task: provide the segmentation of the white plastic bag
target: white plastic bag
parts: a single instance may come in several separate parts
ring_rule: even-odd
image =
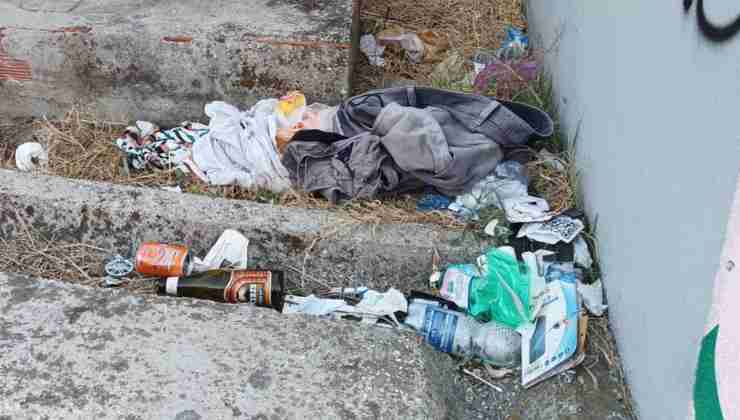
[[[378,45],[378,44],[375,38],[372,34],[366,34],[361,37],[360,42],[360,48],[362,52],[366,55],[370,64],[379,67],[383,67],[385,63],[383,56],[384,51],[386,47]]]
[[[234,269],[246,269],[248,264],[248,252],[249,240],[239,232],[231,229],[226,229],[222,234],[217,241],[211,248],[204,259],[195,258],[195,264],[194,271],[199,272],[220,269],[225,266]]]
[[[205,174],[211,184],[218,185],[229,185],[236,184],[246,188],[264,188],[276,192],[282,192],[290,188],[289,173],[280,161],[275,141],[276,129],[276,118],[274,114],[276,99],[259,101],[251,110],[242,112],[232,105],[218,101],[207,104],[204,111],[210,119],[209,128],[211,132],[193,146],[193,160]]]
[[[580,279],[578,279],[577,286],[578,293],[580,294],[583,304],[592,315],[601,317],[608,308],[608,306],[603,303],[603,286],[600,279],[591,284],[583,284]]]
[[[39,165],[45,165],[48,161],[48,156],[42,145],[38,143],[31,142],[22,144],[16,149],[15,158],[17,168],[21,171],[27,172],[37,168]]]

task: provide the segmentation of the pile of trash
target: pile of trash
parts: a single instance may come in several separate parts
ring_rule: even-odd
[[[132,259],[116,256],[105,265],[107,276],[103,281],[104,288],[121,286],[133,272],[156,280],[159,294],[237,304],[250,304],[274,309],[290,316],[300,314],[340,320],[351,320],[374,326],[393,328],[418,334],[428,344],[439,351],[477,360],[505,369],[521,368],[522,386],[528,387],[578,365],[584,360],[588,314],[601,317],[606,309],[600,282],[584,284],[585,272],[594,264],[583,236],[558,233],[558,242],[570,242],[570,259],[567,251],[540,250],[520,252],[521,245],[493,247],[470,263],[442,266],[436,258],[429,277],[429,289],[412,291],[405,294],[394,288],[381,292],[364,287],[322,287],[309,294],[303,289],[289,293],[283,271],[249,268],[248,252],[249,240],[237,231],[226,230],[202,259],[193,255],[186,245],[148,242],[141,244]]]
[[[474,357],[498,367],[520,367],[525,388],[583,362],[588,312],[598,317],[604,314],[603,294],[584,234],[585,224],[582,212],[559,203],[554,207],[530,188],[531,161],[544,162],[550,170],[564,175],[567,169],[560,158],[544,150],[535,153],[528,145],[530,139],[552,137],[554,124],[547,112],[526,104],[483,96],[494,81],[530,80],[537,71],[528,61],[526,35],[510,28],[506,44],[494,54],[478,50],[472,58],[475,73],[470,78],[479,94],[416,86],[374,90],[348,99],[338,105],[310,104],[301,92],[290,92],[280,98],[263,99],[246,111],[221,101],[205,104],[208,125],[188,121],[166,130],[151,122],[137,121],[113,141],[125,157],[126,171],[177,170],[180,178],[211,185],[232,185],[281,193],[293,188],[325,198],[330,204],[355,199],[379,199],[397,193],[425,191],[416,207],[422,212],[447,212],[462,220],[484,222],[483,233],[494,238],[497,245],[467,264],[434,265],[430,273],[429,290],[403,292],[393,289],[381,292],[364,288],[329,288],[306,295],[288,294],[283,271],[248,269],[248,239],[232,229],[225,232],[203,259],[191,255],[189,248],[180,244],[144,243],[129,259],[118,255],[108,262],[103,286],[114,287],[124,284],[131,273],[156,278],[160,294],[270,307],[287,315],[302,314],[360,321],[369,324],[414,331],[438,351]],[[374,63],[381,66],[384,46],[403,48],[411,61],[436,61],[449,43],[434,32],[413,33],[388,31],[375,38],[363,37],[363,49]],[[41,167],[49,160],[42,144],[21,144],[16,153],[16,164],[23,172]]]

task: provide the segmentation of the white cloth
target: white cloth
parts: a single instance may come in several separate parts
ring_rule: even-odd
[[[276,118],[274,112],[277,101],[273,99],[259,101],[251,110],[242,112],[232,105],[219,101],[206,104],[205,112],[210,119],[209,134],[193,146],[193,160],[205,174],[211,184],[218,185],[229,185],[236,184],[246,188],[264,188],[276,192],[282,192],[290,188],[289,173],[281,163],[275,142],[276,128]]]

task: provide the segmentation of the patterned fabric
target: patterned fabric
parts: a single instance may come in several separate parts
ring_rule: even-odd
[[[208,127],[202,124],[185,122],[180,126],[167,130],[160,130],[153,124],[137,120],[136,126],[128,127],[122,136],[115,141],[117,145],[127,156],[130,167],[141,170],[151,166],[161,169],[176,167],[191,157],[191,149],[194,144],[209,133]]]

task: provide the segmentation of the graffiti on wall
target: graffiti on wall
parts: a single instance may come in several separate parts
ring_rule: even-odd
[[[731,23],[724,25],[719,25],[710,21],[706,14],[706,11],[704,5],[704,0],[697,0],[697,19],[698,25],[703,35],[710,40],[716,42],[725,42],[735,37],[740,31],[740,15]],[[684,10],[688,13],[695,0],[683,0]]]

